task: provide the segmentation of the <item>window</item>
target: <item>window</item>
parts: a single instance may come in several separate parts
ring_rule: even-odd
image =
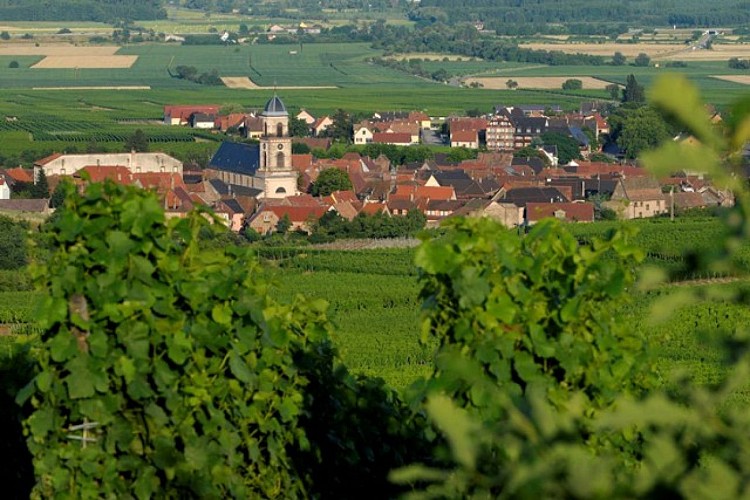
[[[284,187],[280,187],[276,189],[275,193],[278,194],[286,194],[286,191]]]
[[[283,137],[283,125],[282,123],[278,123],[277,126],[277,137]]]
[[[280,168],[284,168],[285,164],[285,156],[283,152],[279,152],[277,155],[276,162],[276,166]]]
[[[646,204],[646,210],[648,211],[650,208],[649,204]]]

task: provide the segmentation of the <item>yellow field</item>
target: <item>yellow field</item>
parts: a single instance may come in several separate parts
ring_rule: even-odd
[[[750,45],[730,44],[714,44],[712,50],[693,50],[683,44],[642,43],[636,44],[605,43],[601,44],[591,43],[552,43],[548,44],[542,43],[521,44],[522,47],[538,50],[559,51],[566,53],[578,53],[596,55],[608,57],[619,51],[627,57],[633,58],[641,53],[645,53],[654,59],[696,61],[727,60],[733,57],[746,58],[750,57]]]
[[[518,88],[535,89],[561,89],[562,85],[566,80],[573,79],[581,80],[584,89],[605,89],[609,82],[588,76],[539,77],[503,76],[501,77],[485,77],[467,78],[464,83],[469,84],[476,82],[480,84],[485,88],[494,90],[503,89],[507,89],[506,81],[513,80],[518,83]]]
[[[48,56],[37,63],[31,66],[31,68],[38,69],[42,69],[93,68],[104,68],[108,69],[125,68],[130,68],[139,57],[135,55],[112,55],[110,56]]]
[[[746,85],[750,85],[750,75],[711,75],[712,79],[713,78]]]

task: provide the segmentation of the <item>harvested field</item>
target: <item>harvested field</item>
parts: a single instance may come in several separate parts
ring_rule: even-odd
[[[106,56],[48,56],[32,66],[33,69],[71,69],[75,68],[82,69],[115,69],[130,68],[137,60],[139,56],[129,55],[110,55]]]
[[[730,44],[715,44],[712,50],[693,50],[683,44],[668,44],[652,43],[630,44],[608,43],[603,44],[587,43],[554,44],[536,43],[520,45],[526,48],[538,50],[559,51],[566,53],[578,53],[596,55],[607,57],[611,56],[616,52],[620,52],[627,57],[632,58],[643,52],[655,59],[669,59],[702,61],[721,60],[727,60],[733,57],[750,58],[750,45]]]
[[[260,88],[248,77],[221,77],[222,82],[229,88],[244,89],[256,89]]]
[[[716,79],[723,80],[739,84],[750,85],[750,75],[711,75],[711,77]]]
[[[506,81],[513,80],[518,83],[518,88],[537,89],[561,89],[562,85],[566,80],[573,79],[581,80],[584,89],[603,89],[612,83],[589,76],[520,77],[510,76],[504,76],[500,77],[486,77],[466,78],[465,83],[469,84],[477,82],[487,89],[497,90],[500,89],[507,89]]]
[[[226,87],[234,89],[265,89],[274,88],[280,90],[314,89],[334,89],[338,87],[334,86],[285,86],[263,87],[256,84],[248,77],[221,77],[222,82],[224,83]]]

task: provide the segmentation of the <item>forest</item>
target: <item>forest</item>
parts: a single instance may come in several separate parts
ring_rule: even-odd
[[[166,19],[166,12],[163,8],[161,0],[57,0],[53,2],[38,0],[0,0],[0,19],[7,21],[79,21],[112,22],[123,20],[143,20]]]

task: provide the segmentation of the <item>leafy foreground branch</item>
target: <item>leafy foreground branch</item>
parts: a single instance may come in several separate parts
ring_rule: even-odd
[[[353,378],[339,365],[328,341],[329,330],[325,302],[299,299],[286,306],[270,301],[257,264],[244,249],[229,247],[211,252],[198,249],[198,232],[209,224],[202,214],[166,222],[155,195],[110,184],[92,185],[82,198],[69,189],[64,206],[51,223],[47,235],[56,250],[46,268],[38,270],[39,279],[49,294],[43,308],[44,327],[36,377],[18,396],[19,402],[29,401],[34,411],[24,423],[36,476],[34,495],[42,497],[113,498],[182,498],[346,496],[356,483],[385,498],[398,490],[384,479],[392,465],[420,456],[420,434],[394,393],[377,381]]]

